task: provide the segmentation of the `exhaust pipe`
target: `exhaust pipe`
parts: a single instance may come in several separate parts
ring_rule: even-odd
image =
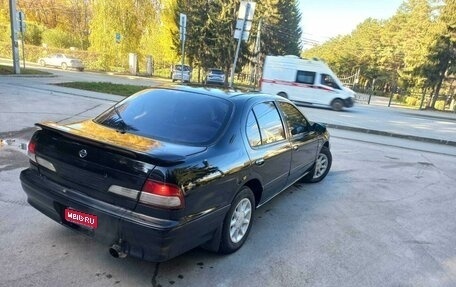
[[[109,252],[114,258],[118,258],[122,259],[128,256],[127,255],[125,252],[123,252],[120,246],[116,244],[114,244],[109,248]]]

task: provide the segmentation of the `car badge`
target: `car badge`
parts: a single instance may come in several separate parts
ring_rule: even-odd
[[[86,157],[88,153],[87,154],[87,150],[83,149],[79,151],[79,154],[80,158],[85,158]]]

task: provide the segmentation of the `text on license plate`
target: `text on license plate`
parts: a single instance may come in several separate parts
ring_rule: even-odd
[[[98,220],[97,216],[85,213],[68,208],[66,208],[65,211],[65,220],[69,222],[95,229],[98,227]]]

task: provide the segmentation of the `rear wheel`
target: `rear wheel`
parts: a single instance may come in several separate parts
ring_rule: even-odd
[[[305,182],[311,183],[315,183],[320,181],[324,179],[328,173],[331,167],[332,161],[332,155],[329,149],[330,148],[328,148],[324,146],[320,151],[317,157],[316,161],[312,170],[305,176],[301,179]]]
[[[62,69],[65,70],[67,69],[67,64],[66,63],[62,63],[61,66]]]
[[[243,245],[247,238],[252,225],[255,206],[255,201],[253,193],[248,187],[243,187],[243,189],[237,194],[232,203],[231,207],[226,216],[224,221],[221,240],[220,244],[219,253],[227,254],[232,253],[239,249]]]
[[[343,101],[340,99],[335,99],[331,104],[332,109],[336,111],[339,111],[343,109],[344,105]]]
[[[286,93],[282,92],[281,92],[277,94],[279,95],[277,96],[280,96],[284,98],[288,99],[288,95]]]

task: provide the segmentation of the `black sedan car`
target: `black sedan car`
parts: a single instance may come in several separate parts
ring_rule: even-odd
[[[254,210],[264,204],[296,181],[318,182],[326,176],[331,166],[329,135],[324,126],[311,122],[289,101],[281,97],[255,93],[243,93],[176,86],[145,90],[125,99],[95,118],[70,124],[40,123],[28,146],[31,167],[21,172],[21,183],[31,205],[58,223],[105,243],[114,257],[132,256],[156,262],[164,261],[198,246],[222,253],[231,253],[240,248],[246,240],[252,226]]]

